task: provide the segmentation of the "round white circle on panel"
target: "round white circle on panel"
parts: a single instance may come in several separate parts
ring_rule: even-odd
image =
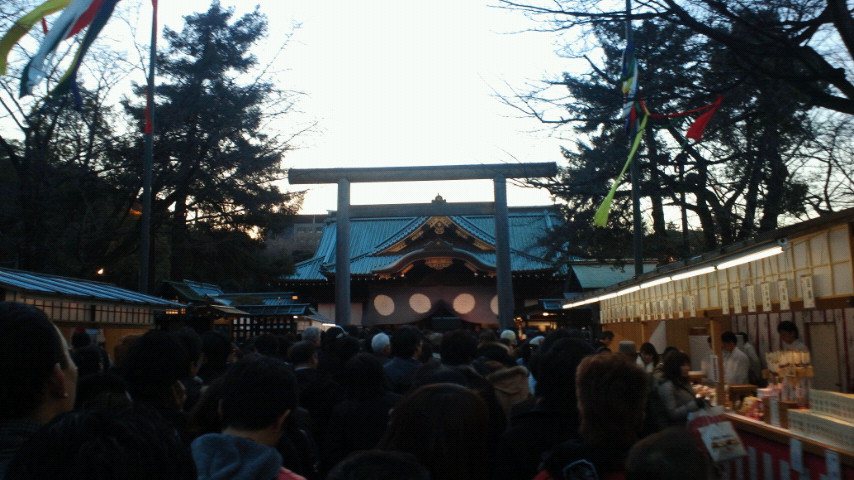
[[[391,315],[394,311],[395,307],[394,302],[389,296],[385,295],[377,295],[374,300],[374,306],[377,311],[380,315],[385,316]]]
[[[417,313],[421,314],[429,312],[431,306],[431,302],[429,298],[425,294],[417,293],[410,296],[409,300],[409,304],[413,311]]]
[[[470,312],[474,309],[475,305],[475,298],[470,294],[466,293],[462,293],[457,296],[453,301],[453,309],[458,313],[462,314],[466,314]]]
[[[498,315],[499,311],[498,302],[498,297],[496,294],[491,300],[490,304],[490,308],[492,312],[496,315]]]

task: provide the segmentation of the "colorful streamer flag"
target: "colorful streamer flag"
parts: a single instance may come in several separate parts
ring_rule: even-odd
[[[636,124],[638,110],[642,111],[643,116],[639,126],[634,133],[634,139],[626,162],[623,168],[613,183],[608,193],[594,216],[594,225],[602,227],[606,225],[614,195],[621,182],[639,147],[643,132],[649,118],[666,119],[677,118],[699,113],[701,114],[692,122],[687,131],[686,137],[696,141],[700,140],[710,119],[721,105],[723,97],[719,95],[713,103],[694,109],[676,113],[666,114],[655,114],[650,112],[643,101],[634,102],[629,113],[632,117],[627,120],[627,128],[633,129]],[[634,125],[629,124],[630,119]]]
[[[14,45],[30,31],[35,24],[44,21],[44,17],[67,7],[72,0],[47,0],[39,6],[16,22],[0,40],[0,76],[6,73],[8,55]]]
[[[73,95],[75,103],[75,107],[78,109],[82,108],[82,98],[80,94],[76,79],[77,73],[84,57],[93,42],[109,19],[113,12],[115,7],[119,0],[95,0],[95,2],[100,4],[98,9],[91,21],[91,25],[85,35],[68,71],[65,73],[51,93],[51,95],[57,96],[71,91]]]
[[[636,132],[632,144],[627,160],[622,169],[613,183],[608,193],[600,206],[597,210],[594,216],[594,225],[602,227],[606,226],[612,202],[617,189],[621,183],[622,179],[637,151],[649,116],[648,112],[644,110],[644,115]],[[632,110],[635,111],[634,105]]]
[[[627,133],[631,136],[635,131],[637,124],[637,111],[635,107],[638,85],[638,69],[634,51],[634,46],[633,42],[629,42],[623,53],[622,61],[621,82],[621,89],[625,100],[622,115],[625,120],[625,128]]]
[[[709,121],[721,104],[723,100],[722,96],[718,95],[715,101],[711,104],[682,112],[667,114],[657,114],[649,113],[646,106],[642,100],[640,103],[642,107],[652,118],[663,119],[669,119],[682,117],[698,113],[702,114],[692,122],[687,131],[685,136],[698,142],[701,138]]]
[[[20,97],[31,94],[33,87],[47,76],[45,65],[56,50],[61,41],[64,40],[95,0],[72,0],[62,13],[44,39],[38,51],[25,67],[21,78]]]
[[[100,10],[104,0],[94,0],[84,13],[80,17],[66,37],[66,39],[70,38],[78,33],[91,23]]]
[[[608,218],[613,199],[625,173],[638,149],[649,115],[644,106],[635,102],[638,88],[638,67],[634,52],[634,43],[629,41],[623,53],[621,75],[621,90],[624,97],[624,105],[622,111],[622,115],[625,120],[625,131],[630,138],[634,137],[628,158],[623,168],[613,183],[608,193],[594,216],[594,226],[605,226]],[[638,129],[638,105],[644,108],[644,114]]]

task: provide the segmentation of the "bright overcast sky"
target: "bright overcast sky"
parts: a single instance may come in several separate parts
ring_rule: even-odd
[[[279,87],[306,93],[298,105],[303,121],[317,121],[316,131],[299,136],[295,141],[297,148],[284,158],[288,168],[322,168],[475,164],[561,161],[558,139],[551,138],[535,120],[521,118],[494,96],[493,88],[506,93],[508,84],[523,91],[525,83],[555,76],[566,68],[566,61],[556,57],[556,37],[546,33],[507,34],[533,25],[521,14],[489,7],[489,3],[477,0],[372,0],[368,1],[262,0],[258,2],[223,0],[222,5],[242,14],[257,3],[270,20],[270,45],[279,44],[295,23],[300,24],[279,63],[287,71],[278,77]],[[354,184],[351,191],[352,204],[427,202],[439,193],[449,201],[492,201],[491,181],[392,184],[388,183]],[[183,15],[208,9],[210,2],[202,0],[160,1],[160,21],[180,31]],[[310,186],[302,213],[323,213],[336,207],[336,186]],[[544,205],[552,203],[546,191],[509,187],[507,196],[511,205]],[[284,188],[303,189],[304,185]]]

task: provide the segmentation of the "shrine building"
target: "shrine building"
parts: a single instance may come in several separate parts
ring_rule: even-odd
[[[498,326],[499,303],[496,282],[496,248],[494,207],[492,203],[447,203],[439,195],[429,204],[355,206],[350,208],[350,314],[353,324],[371,326],[414,324],[422,328],[441,330],[482,326]],[[550,260],[542,240],[561,220],[555,206],[513,207],[508,209],[508,222],[514,317],[516,326],[523,327],[525,311],[537,311],[542,299],[562,298],[568,276],[567,269]],[[312,258],[298,264],[294,273],[282,279],[281,286],[299,292],[302,300],[316,304],[318,313],[330,319],[335,318],[335,295],[337,224],[336,212],[331,212],[325,222],[320,242]]]

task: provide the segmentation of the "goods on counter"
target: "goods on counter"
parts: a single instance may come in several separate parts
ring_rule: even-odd
[[[820,390],[813,390],[811,394],[811,410],[789,410],[789,428],[793,431],[806,436],[817,438],[845,449],[854,451],[854,395]]]
[[[742,400],[740,408],[737,413],[752,418],[760,420],[763,418],[762,401],[758,398],[754,396],[747,396]]]
[[[811,384],[815,373],[810,361],[810,355],[809,351],[791,350],[775,351],[766,353],[766,362],[768,366],[770,387],[777,389],[780,401],[791,402],[796,402],[798,406],[804,408],[809,405]]]

